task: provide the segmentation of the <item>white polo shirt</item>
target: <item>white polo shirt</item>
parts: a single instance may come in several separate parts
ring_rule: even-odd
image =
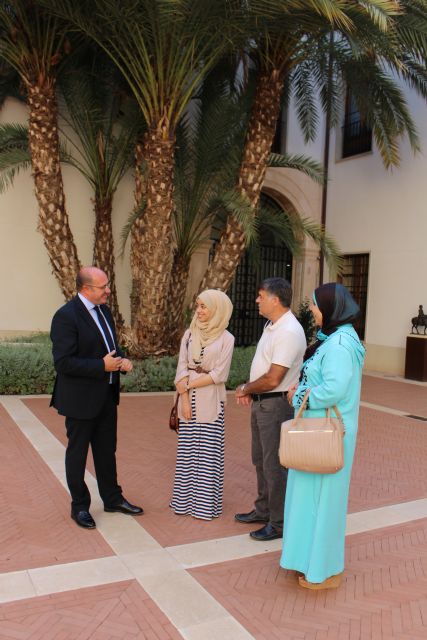
[[[258,343],[255,355],[252,362],[250,373],[250,382],[254,381],[269,371],[271,364],[276,364],[288,368],[287,372],[280,384],[270,392],[287,391],[291,385],[298,381],[300,371],[306,347],[306,340],[303,328],[290,309],[280,317],[275,323],[267,322],[262,335]]]

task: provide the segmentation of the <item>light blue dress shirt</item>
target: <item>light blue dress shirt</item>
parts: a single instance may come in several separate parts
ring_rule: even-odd
[[[108,353],[110,352],[110,348],[104,332],[98,318],[97,314],[95,310],[95,305],[84,296],[78,292],[78,296],[87,309],[97,326],[103,338]],[[100,308],[100,312],[104,318],[107,327],[110,333],[112,342],[116,346],[112,331],[110,326],[106,318],[101,309]],[[112,382],[112,373],[110,373],[110,385]]]

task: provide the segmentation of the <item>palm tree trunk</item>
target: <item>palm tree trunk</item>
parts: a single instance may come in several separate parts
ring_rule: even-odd
[[[131,328],[135,325],[138,310],[139,298],[139,267],[141,263],[141,253],[143,246],[140,236],[143,232],[143,221],[138,219],[133,225],[131,231],[131,249],[130,256],[132,283],[130,296],[131,318]],[[145,189],[146,183],[144,175],[144,168],[143,143],[139,142],[135,148],[135,188],[134,192],[135,206],[135,211],[140,208],[145,197]]]
[[[115,267],[114,244],[112,225],[112,197],[102,200],[96,196],[94,207],[95,215],[94,246],[93,249],[93,264],[104,271],[107,275],[110,283],[109,287],[111,291],[108,303],[114,319],[117,331],[119,335],[124,325],[124,321],[119,309],[115,279]]]
[[[283,75],[277,69],[260,71],[255,92],[242,161],[239,172],[238,191],[249,200],[255,215],[259,201],[267,167],[267,163],[275,133],[281,106],[281,98],[284,84]],[[241,226],[233,217],[229,216],[225,229],[216,248],[214,256],[207,269],[200,286],[199,291],[209,288],[217,288],[227,292],[232,282],[237,267],[245,250],[245,236]]]
[[[173,262],[169,287],[168,304],[168,308],[170,352],[175,354],[179,348],[180,341],[184,331],[184,306],[188,281],[190,265],[190,260],[175,252]]]
[[[65,206],[65,199],[59,153],[59,142],[57,122],[57,105],[54,80],[49,79],[44,81],[27,86],[29,111],[29,142],[36,196],[39,208],[38,228],[42,234],[54,275],[66,300],[75,295],[76,288],[75,281],[80,265]]]
[[[165,331],[168,324],[167,319],[169,285],[172,263],[172,231],[171,227],[174,157],[175,140],[169,138],[166,131],[159,126],[145,134],[141,151],[144,159],[145,176],[142,196],[147,200],[143,216],[135,221],[131,247],[132,257],[131,262],[133,286],[132,293],[135,306],[132,327],[139,347],[144,355],[157,354],[167,351],[168,346],[165,342]]]

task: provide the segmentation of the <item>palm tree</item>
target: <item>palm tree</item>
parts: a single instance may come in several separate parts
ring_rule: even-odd
[[[81,65],[75,70],[63,76],[60,82],[60,89],[65,103],[60,111],[66,126],[61,125],[61,131],[73,153],[64,153],[62,159],[76,168],[90,184],[94,193],[94,205],[95,221],[92,263],[100,268],[108,275],[111,292],[109,302],[119,333],[124,328],[124,321],[119,309],[115,278],[115,258],[112,217],[114,195],[121,180],[125,174],[133,165],[133,155],[135,144],[143,129],[140,115],[135,103],[119,90],[121,81],[115,69],[107,59],[98,56],[93,58],[91,64]]]
[[[413,149],[419,148],[415,128],[402,93],[393,79],[395,73],[425,96],[426,91],[425,56],[427,4],[421,0],[414,3],[389,1],[355,2],[315,2],[252,0],[248,9],[256,20],[257,30],[250,41],[253,46],[251,55],[258,72],[257,82],[238,181],[238,188],[242,196],[249,200],[255,216],[283,98],[293,95],[299,119],[306,141],[314,139],[320,121],[316,105],[316,94],[320,96],[322,106],[331,108],[331,125],[336,124],[339,104],[345,86],[349,86],[361,112],[372,127],[377,145],[387,166],[398,164],[398,139],[407,134]],[[231,214],[199,288],[214,287],[228,290],[245,247],[245,234],[238,220]],[[333,64],[333,81],[331,86],[328,68]]]
[[[144,353],[158,353],[164,350],[164,328],[172,260],[172,239],[173,179],[176,129],[180,119],[197,86],[229,45],[228,38],[230,27],[230,13],[239,3],[235,0],[197,0],[159,0],[118,3],[114,0],[94,0],[90,3],[67,0],[56,0],[54,10],[76,24],[99,44],[117,65],[129,83],[147,124],[147,132],[141,140],[143,187],[138,193],[137,207],[144,210],[143,215],[136,218],[132,235],[131,255],[133,314],[132,322],[137,342]]]
[[[77,252],[65,207],[65,200],[59,154],[56,88],[57,77],[67,55],[69,43],[63,27],[56,18],[47,15],[37,2],[30,0],[9,0],[0,4],[0,56],[19,76],[26,93],[26,99],[29,109],[29,143],[32,169],[39,212],[38,227],[41,232],[53,272],[65,298],[71,297],[75,291],[75,277],[80,265]]]
[[[90,184],[94,192],[93,203],[95,216],[93,254],[92,263],[100,268],[108,275],[111,292],[109,300],[117,329],[123,331],[124,321],[119,309],[115,279],[115,257],[112,224],[113,198],[119,183],[126,172],[133,164],[133,150],[141,128],[139,113],[132,101],[123,101],[123,96],[117,90],[119,80],[110,65],[94,61],[91,65],[79,66],[79,70],[65,73],[60,81],[60,96],[61,132],[66,142],[60,145],[60,161],[76,168]],[[12,184],[15,176],[18,172],[31,166],[28,127],[10,123],[0,126],[0,193]]]
[[[173,220],[175,250],[168,297],[169,319],[168,334],[173,352],[182,333],[185,300],[191,259],[196,249],[210,240],[212,226],[223,227],[230,212],[243,227],[247,244],[256,248],[259,228],[270,228],[278,242],[287,245],[296,255],[300,249],[302,236],[307,234],[323,247],[328,259],[336,266],[339,261],[337,249],[332,241],[325,237],[319,226],[302,219],[297,215],[289,215],[281,210],[264,207],[255,221],[251,208],[234,187],[243,149],[250,104],[247,93],[241,86],[230,88],[226,82],[209,78],[185,115],[177,131],[177,145],[175,159],[174,213]],[[304,172],[318,182],[323,182],[323,170],[317,163],[303,156],[286,156],[271,153],[269,161],[271,165],[293,168]],[[129,229],[129,224],[125,232],[125,240]]]

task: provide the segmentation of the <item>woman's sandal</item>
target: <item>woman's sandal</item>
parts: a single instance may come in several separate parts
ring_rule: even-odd
[[[300,586],[309,589],[314,590],[329,589],[338,588],[340,585],[343,573],[331,576],[322,582],[320,583],[313,583],[306,580],[304,576],[300,576],[298,579]]]

